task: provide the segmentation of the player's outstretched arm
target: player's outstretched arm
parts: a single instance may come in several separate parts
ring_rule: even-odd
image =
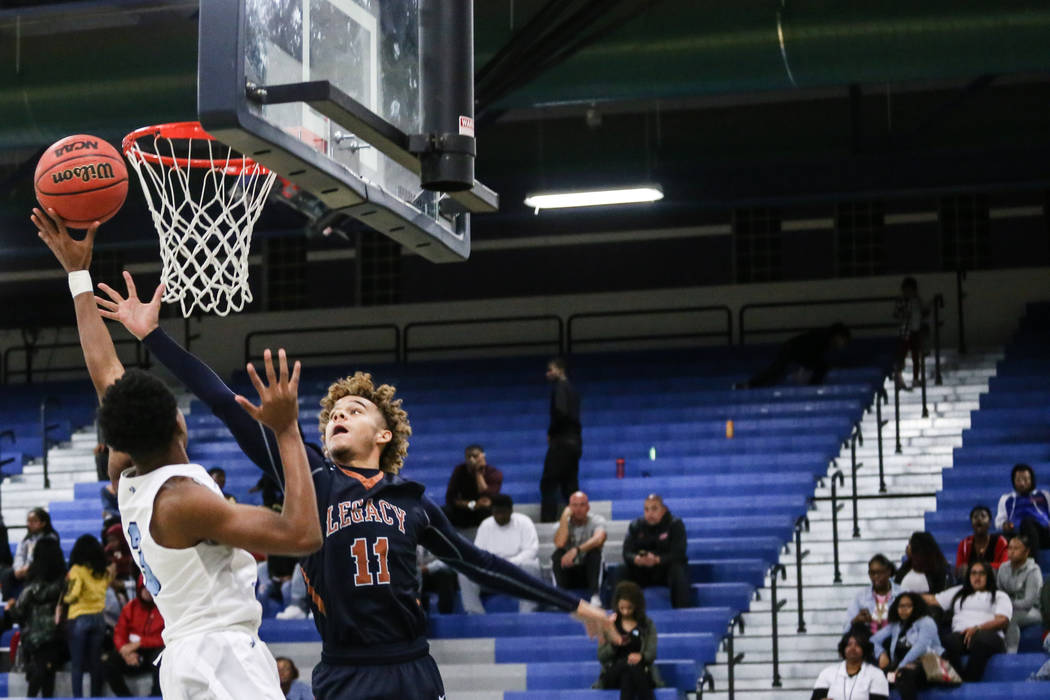
[[[249,364],[249,376],[260,395],[261,405],[255,406],[239,395],[236,399],[252,416],[273,430],[286,467],[285,503],[281,514],[259,507],[231,504],[213,491],[188,479],[172,479],[158,495],[154,510],[155,537],[162,546],[185,548],[207,539],[254,551],[302,557],[317,550],[323,545],[315,493],[304,447],[298,427],[298,385],[300,366],[297,362],[290,375],[284,350],[279,351],[280,366],[279,374],[274,369],[271,353],[267,350],[264,357],[267,380],[265,385]]]
[[[197,357],[180,346],[159,326],[160,305],[164,287],[160,285],[147,303],[139,299],[133,276],[127,270],[123,274],[127,290],[126,297],[102,282],[98,287],[109,298],[95,297],[101,316],[119,322],[148,348],[155,358],[169,370],[225,424],[244,452],[257,466],[277,478],[278,483],[283,483],[282,466],[277,456],[278,450],[273,434],[265,430],[237,404],[234,393],[215,372]]]
[[[110,335],[96,309],[88,272],[92,257],[94,240],[99,224],[95,223],[87,231],[83,239],[78,241],[71,237],[62,218],[51,208],[47,213],[35,207],[30,218],[37,229],[38,236],[52,252],[65,271],[73,276],[71,282],[79,337],[86,364],[96,392],[100,399],[107,388],[124,373],[124,368],[118,357]]]

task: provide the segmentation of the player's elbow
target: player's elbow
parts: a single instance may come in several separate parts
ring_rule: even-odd
[[[319,527],[315,527],[299,533],[290,546],[295,550],[289,553],[294,556],[305,556],[320,550],[323,544],[323,538]]]

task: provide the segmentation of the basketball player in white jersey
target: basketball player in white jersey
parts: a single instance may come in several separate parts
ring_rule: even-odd
[[[32,220],[40,235],[67,272],[77,314],[78,329],[90,375],[101,400],[98,422],[111,451],[127,454],[134,466],[114,475],[119,462],[111,459],[111,476],[116,481],[124,531],[148,587],[166,623],[160,681],[164,698],[282,700],[275,660],[257,635],[262,609],[254,597],[255,561],[246,550],[301,556],[318,550],[322,543],[315,493],[297,420],[299,362],[289,376],[285,352],[280,351],[278,376],[268,350],[265,357],[267,384],[249,366],[249,375],[261,398],[258,408],[242,397],[236,398],[245,411],[277,433],[279,451],[287,466],[284,512],[227,503],[203,466],[190,464],[186,453],[187,429],[171,391],[155,377],[139,370],[125,372],[95,305],[88,269],[97,225],[79,242],[71,238],[59,217],[34,210]]]

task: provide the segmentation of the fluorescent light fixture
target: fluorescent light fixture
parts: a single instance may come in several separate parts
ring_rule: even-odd
[[[628,188],[568,192],[543,193],[529,194],[524,201],[525,205],[534,209],[537,214],[542,209],[615,205],[619,204],[640,203],[657,201],[663,198],[663,191],[658,184]]]

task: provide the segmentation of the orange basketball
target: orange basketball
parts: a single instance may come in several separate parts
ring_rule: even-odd
[[[51,145],[38,162],[34,177],[37,201],[46,209],[53,208],[71,228],[86,229],[95,221],[105,222],[117,213],[125,201],[128,188],[128,174],[123,158],[117,150],[104,140],[94,136],[80,134],[66,137]]]

